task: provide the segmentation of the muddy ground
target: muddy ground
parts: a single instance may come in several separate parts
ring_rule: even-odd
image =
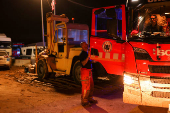
[[[98,104],[94,105],[90,107],[85,107],[81,106],[80,102],[81,92],[81,85],[75,84],[71,77],[65,77],[51,78],[47,80],[41,81],[37,80],[37,75],[30,73],[24,73],[24,67],[12,67],[10,70],[0,69],[0,113],[130,113],[142,113],[147,111],[148,113],[158,111],[167,112],[167,109],[157,108],[127,104],[123,103],[122,97],[123,89],[122,78],[118,78],[116,84],[115,80],[110,81],[102,80],[95,80],[94,98],[98,100]]]

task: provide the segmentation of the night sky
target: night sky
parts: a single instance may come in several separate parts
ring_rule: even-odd
[[[26,44],[38,42],[42,42],[41,23],[41,0],[0,0],[0,33],[4,33],[9,37],[11,37],[13,42],[23,42]],[[90,8],[84,7],[81,5],[75,4],[66,0],[56,0],[56,14],[66,14],[66,15],[70,20],[70,22],[72,22],[71,18],[74,17],[75,19],[75,23],[87,24],[90,28],[91,24],[91,17],[92,7],[96,8],[99,7],[114,5],[123,3],[127,0],[70,0],[87,6]],[[51,1],[53,0],[43,0],[44,23],[45,33],[46,35],[46,21],[45,16],[47,12],[52,12],[51,7]]]

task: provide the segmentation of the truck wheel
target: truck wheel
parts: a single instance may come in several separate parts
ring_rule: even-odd
[[[81,77],[80,70],[82,66],[81,65],[80,61],[78,61],[74,64],[73,68],[72,75],[74,79],[74,80],[77,84],[81,84]]]
[[[47,78],[48,74],[47,64],[46,64],[45,60],[39,60],[37,64],[37,71],[38,77],[40,80],[46,78]]]

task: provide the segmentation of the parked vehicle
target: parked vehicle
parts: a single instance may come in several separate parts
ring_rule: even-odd
[[[12,57],[14,57],[16,59],[20,58],[21,48],[22,47],[24,47],[24,44],[22,43],[13,43],[12,46]]]
[[[170,18],[170,0],[127,0],[127,4],[120,5],[116,5],[107,7],[96,8],[92,10],[92,25],[90,41],[91,55],[91,59],[98,61],[103,68],[101,71],[110,74],[116,75],[120,75],[124,76],[124,84],[123,101],[126,103],[145,105],[151,106],[164,107],[169,107],[170,101],[170,37],[170,32],[169,28]],[[162,28],[161,31],[155,30],[153,28],[152,20],[157,20],[155,29]],[[146,29],[148,25],[151,29]]]
[[[10,69],[11,61],[11,59],[8,54],[5,50],[0,50],[0,67],[4,67],[8,69]]]
[[[35,51],[35,46],[29,46],[27,47],[21,47],[21,54],[20,55],[21,59],[31,59],[31,64],[34,64],[35,62],[35,53],[36,49]],[[38,54],[43,50],[44,50],[43,46],[37,46],[37,50]]]
[[[81,49],[80,45],[81,41],[85,41],[88,43],[89,32],[89,28],[86,24],[68,23],[69,19],[64,15],[57,15],[49,14],[47,17],[47,48],[45,51],[38,55],[37,62],[38,60],[37,67],[37,71],[39,79],[43,79],[49,77],[49,74],[52,73],[56,73],[56,75],[69,75],[73,76],[73,77],[77,83],[80,83],[80,70],[81,66],[79,58],[79,55],[82,49]],[[54,26],[54,21],[58,21],[58,24],[55,24]]]
[[[4,50],[7,51],[8,54],[11,58],[12,54],[12,50],[11,43],[11,38],[8,37],[4,34],[0,34],[0,50]]]

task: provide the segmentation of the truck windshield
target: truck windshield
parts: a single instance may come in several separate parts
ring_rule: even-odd
[[[68,29],[68,41],[86,41],[87,43],[88,39],[88,30],[84,30],[74,29]]]
[[[0,48],[6,49],[11,48],[11,42],[9,41],[0,41]]]
[[[88,30],[84,30],[74,29],[68,29],[68,41],[71,42],[84,41],[88,42]],[[61,29],[58,29],[58,33],[57,32],[57,29],[55,34],[56,40],[57,42],[57,34],[58,34],[58,38],[58,42],[63,42],[62,38],[64,37],[63,34],[63,30],[64,32],[63,28],[59,28]]]
[[[169,5],[170,7],[170,2],[164,2],[160,3],[154,3],[146,4],[140,7],[133,9],[131,7],[130,12],[128,19],[129,21],[129,34],[128,38],[132,38],[136,37],[141,38],[163,38],[170,37],[170,10]]]

